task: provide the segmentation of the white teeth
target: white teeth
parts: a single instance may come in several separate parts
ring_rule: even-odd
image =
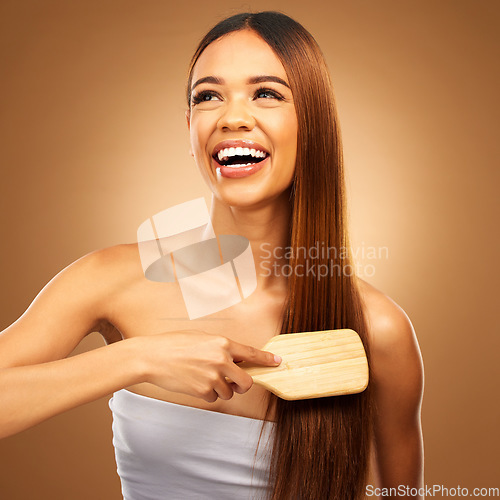
[[[240,164],[228,165],[225,167],[236,168],[249,166],[254,164],[252,163],[248,163],[246,164]]]
[[[238,147],[233,147],[229,148],[225,148],[220,150],[217,155],[220,162],[225,158],[237,155],[239,156],[250,155],[257,158],[263,158],[266,156],[266,152],[254,149]]]

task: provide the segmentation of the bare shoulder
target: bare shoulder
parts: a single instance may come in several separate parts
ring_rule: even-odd
[[[375,386],[375,392],[385,392],[390,393],[394,396],[398,394],[401,402],[415,408],[419,407],[423,390],[423,362],[415,330],[406,312],[391,298],[365,281],[359,279],[359,288],[368,325],[371,356],[371,365],[372,381]]]
[[[37,296],[26,312],[29,313],[33,309],[39,309],[38,305],[43,303],[43,306],[59,305],[65,308],[78,304],[87,305],[94,304],[93,309],[96,315],[100,314],[95,310],[99,308],[99,304],[103,303],[102,299],[108,297],[126,283],[143,276],[140,261],[137,244],[121,244],[110,247],[93,251],[83,256],[64,268],[49,281]]]
[[[137,244],[120,244],[91,252],[78,259],[58,273],[44,288],[40,293],[35,302],[41,299],[46,295],[55,297],[69,293],[74,297],[74,301],[79,301],[83,304],[95,302],[95,307],[105,304],[105,300],[133,281],[139,279],[143,276]],[[96,311],[99,317],[102,313]]]
[[[359,279],[359,289],[364,305],[364,310],[368,324],[371,346],[376,352],[390,351],[416,343],[416,335],[412,324],[406,312],[393,300],[388,296],[370,284],[363,280]]]
[[[135,280],[139,280],[143,276],[137,246],[124,244],[92,252],[82,257],[63,269],[46,284],[23,314],[0,334],[0,348],[2,355],[0,367],[27,365],[46,362],[66,357],[86,335],[99,330],[109,342],[120,339],[107,320],[112,297],[118,294]]]
[[[91,296],[97,310],[96,314],[101,318],[100,327],[105,329],[110,328],[109,320],[113,307],[114,299],[119,298],[124,291],[132,288],[135,284],[145,279],[143,272],[137,243],[133,244],[120,244],[91,252],[69,266],[74,268],[70,275],[74,281],[87,290],[87,296]]]
[[[100,276],[102,282],[112,286],[119,284],[125,280],[133,280],[143,277],[141,263],[137,243],[121,244],[97,250],[88,254],[77,260],[74,264],[83,266],[94,275]]]

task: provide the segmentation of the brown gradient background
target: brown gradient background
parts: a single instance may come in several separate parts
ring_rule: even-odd
[[[498,118],[499,3],[494,0],[334,1],[325,6],[319,0],[235,2],[231,1],[183,2],[120,0],[3,0],[0,7],[0,53],[1,271],[2,275],[0,328],[6,327],[22,313],[45,283],[66,265],[94,249],[135,240],[135,232],[141,221],[167,207],[203,195],[210,199],[191,158],[184,114],[184,85],[188,62],[198,40],[218,19],[243,10],[282,10],[304,24],[317,39],[326,56],[332,74],[343,132],[354,248],[388,247],[388,258],[358,258],[369,280],[401,305],[413,321],[423,353],[426,375],[423,421],[426,457],[426,484],[469,487],[499,486],[499,383],[498,272]],[[111,440],[111,415],[105,398],[56,417],[18,435],[0,441],[0,499],[121,499]],[[96,333],[83,342],[79,350],[103,345]]]

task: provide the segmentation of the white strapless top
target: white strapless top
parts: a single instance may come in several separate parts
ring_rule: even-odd
[[[275,422],[265,422],[257,454],[257,444],[263,421],[251,418],[227,414],[171,403],[139,395],[126,390],[120,390],[114,394],[109,403],[113,416],[113,441],[118,471],[121,481],[124,500],[187,500],[191,499],[236,500],[264,500],[269,492],[269,459]]]

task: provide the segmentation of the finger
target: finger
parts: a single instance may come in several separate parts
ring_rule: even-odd
[[[214,385],[214,390],[218,395],[219,398],[224,400],[228,400],[232,398],[234,394],[234,390],[230,383],[229,383],[224,379],[226,378],[222,378],[215,384]]]
[[[233,390],[239,394],[243,394],[251,388],[253,384],[253,380],[251,376],[244,370],[240,368],[236,364],[232,363],[232,366],[229,366],[226,371],[226,374],[229,380],[227,382],[233,389]]]
[[[239,394],[243,394],[245,391],[241,390],[243,389],[235,383],[234,382],[230,382],[229,385],[232,389],[234,393],[235,392]]]
[[[264,351],[256,348],[233,341],[230,345],[229,351],[235,363],[243,361],[251,362],[251,363],[268,366],[278,366],[281,362],[281,358],[268,351]]]
[[[201,396],[204,400],[210,403],[216,402],[219,396],[218,393],[214,390],[210,390],[212,391],[208,391]]]

